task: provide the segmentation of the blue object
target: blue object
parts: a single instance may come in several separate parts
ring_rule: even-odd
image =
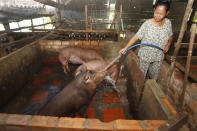
[[[142,43],[140,44],[136,44],[132,46],[130,46],[127,50],[126,49],[124,53],[127,53],[129,50],[138,46],[150,46],[158,49],[162,51],[164,50],[159,47],[155,45],[146,43]],[[122,52],[120,55],[116,57],[113,61],[106,66],[103,71],[105,71],[117,60],[121,58],[121,56],[123,56]]]
[[[125,52],[126,53],[131,49],[136,47],[139,46],[150,46],[158,49],[162,51],[163,51],[163,49],[155,45],[147,43],[142,43],[140,44],[136,44],[129,47]]]

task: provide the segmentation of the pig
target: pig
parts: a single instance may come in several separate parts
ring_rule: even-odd
[[[103,71],[105,67],[109,64],[109,62],[104,60],[94,60],[84,63],[77,68],[75,72],[75,76],[76,76],[82,72],[89,70],[92,70]],[[119,77],[121,72],[120,70],[121,68],[120,62],[115,62],[113,65],[108,68],[106,73],[105,80],[112,84],[114,88],[113,89],[118,92],[119,92],[116,87],[115,84]]]
[[[92,71],[87,71],[82,73],[81,73],[77,76],[65,87],[64,87],[62,91],[61,91],[48,102],[38,113],[38,115],[56,116],[60,117],[61,116],[67,116],[73,113],[80,111],[80,109],[88,103],[91,99],[95,93],[96,87],[103,81],[105,74],[104,72]]]
[[[60,62],[61,63],[65,74],[69,71],[68,63],[77,64],[82,64],[89,61],[94,60],[104,60],[104,58],[96,52],[97,51],[82,48],[76,47],[68,47],[61,49],[59,52],[58,58]]]

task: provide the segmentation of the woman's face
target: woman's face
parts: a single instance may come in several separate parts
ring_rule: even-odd
[[[159,22],[163,20],[168,13],[167,11],[166,13],[166,7],[161,5],[160,6],[156,6],[158,7],[154,9],[154,18],[156,22]]]

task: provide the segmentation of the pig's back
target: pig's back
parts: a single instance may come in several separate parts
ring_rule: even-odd
[[[103,60],[92,60],[94,61],[90,61],[83,64],[87,67],[87,70],[94,70],[101,71],[102,70],[107,66],[108,62]]]
[[[63,115],[67,115],[74,112],[79,110],[79,108],[87,102],[92,94],[88,94],[88,92],[84,90],[86,88],[85,85],[83,85],[82,81],[79,76],[78,78],[76,78],[72,81],[61,91],[48,102],[41,110],[38,114],[40,115],[53,116],[59,116],[59,117]]]
[[[70,56],[74,55],[79,57],[85,61],[93,60],[97,59],[98,60],[104,60],[104,58],[99,54],[97,52],[93,50],[83,48],[75,47],[67,47],[62,49],[61,48],[60,55],[60,56],[64,56],[66,58],[70,58]]]

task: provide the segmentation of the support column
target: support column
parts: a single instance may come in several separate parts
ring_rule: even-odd
[[[168,94],[168,88],[170,84],[172,74],[175,66],[176,60],[177,54],[178,56],[179,48],[180,50],[182,40],[186,29],[187,21],[189,17],[192,7],[194,0],[189,0],[187,6],[184,17],[182,21],[181,29],[180,32],[177,42],[174,53],[173,54],[173,60],[171,64],[170,68],[168,72],[165,84],[163,87],[164,88],[164,92],[165,92],[167,96]]]
[[[120,16],[119,23],[119,29],[118,36],[118,40],[120,40],[121,27],[121,23],[122,15],[122,3],[120,6],[120,12],[119,16],[120,14],[119,18]]]
[[[190,69],[191,59],[193,47],[195,38],[196,26],[196,24],[194,24],[193,23],[192,28],[190,39],[188,54],[187,59],[186,68],[184,78],[184,80],[182,92],[180,98],[180,103],[179,108],[182,109],[184,101],[186,88],[188,79],[188,77]]]
[[[3,23],[5,30],[5,31],[9,31],[10,29],[9,22],[5,23]]]
[[[4,47],[2,45],[4,44],[0,44],[0,57],[2,57],[6,55],[7,54]],[[5,31],[10,31],[10,27],[8,21],[5,23],[3,23],[3,25],[5,29]],[[3,35],[2,33],[1,37],[6,37],[7,36],[7,32],[6,35]]]
[[[32,32],[34,32],[33,20],[31,18],[31,24]]]
[[[9,22],[5,23],[3,23],[5,30],[6,31],[8,31],[9,33],[10,29]],[[13,37],[9,36],[8,37],[9,42],[10,42],[14,41]]]
[[[46,33],[45,27],[45,24],[43,16],[42,18],[44,26],[44,29]]]
[[[89,28],[88,19],[88,8],[86,4],[85,7],[85,11],[86,23],[86,30],[90,29]],[[86,40],[88,40],[88,31],[86,34]]]
[[[62,19],[60,6],[59,6],[58,7],[58,21],[61,22],[61,18]],[[55,1],[59,3],[57,4],[60,5],[60,0],[57,0]]]

